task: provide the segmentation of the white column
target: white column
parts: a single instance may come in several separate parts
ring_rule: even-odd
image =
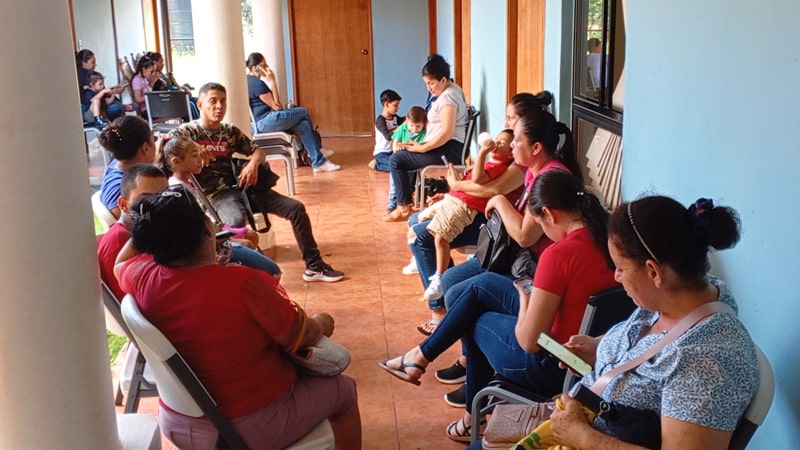
[[[253,25],[255,41],[259,45],[254,51],[262,53],[275,74],[281,100],[284,105],[288,103],[287,90],[287,78],[283,21],[281,0],[252,0],[252,7]]]
[[[82,133],[76,75],[67,1],[27,0],[5,9],[0,17],[0,40],[9,44],[0,46],[0,60],[15,62],[0,66],[0,78],[5,86],[0,117],[3,161],[0,165],[0,203],[3,213],[0,238],[3,260],[0,271],[0,448],[58,448],[109,449],[120,448],[116,429],[109,360],[99,293],[99,280],[85,152]]]
[[[207,81],[218,82],[225,86],[227,91],[228,107],[225,121],[233,124],[249,135],[250,134],[247,87],[242,23],[241,2],[226,0],[192,0],[192,9],[194,36],[196,55],[208,77]]]

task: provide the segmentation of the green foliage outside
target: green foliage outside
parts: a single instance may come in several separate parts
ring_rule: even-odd
[[[108,348],[109,352],[110,362],[113,363],[123,346],[127,342],[127,338],[116,335],[107,330],[106,332],[108,341]]]

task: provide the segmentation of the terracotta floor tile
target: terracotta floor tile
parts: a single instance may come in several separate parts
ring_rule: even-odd
[[[305,282],[302,277],[305,266],[288,221],[270,215],[277,246],[276,260],[283,272],[281,283],[291,298],[313,313],[323,311],[331,313],[337,323],[333,338],[351,349],[352,362],[346,373],[357,380],[365,450],[463,449],[465,445],[448,440],[444,433],[445,426],[460,415],[460,411],[445,404],[441,396],[457,387],[438,383],[433,376],[435,371],[450,366],[461,351],[457,343],[429,365],[419,387],[400,381],[380,368],[377,361],[395,356],[419,344],[425,337],[416,330],[418,324],[431,316],[426,303],[417,301],[423,291],[418,275],[407,276],[400,273],[411,257],[405,234],[408,226],[403,222],[385,223],[381,219],[387,205],[389,174],[367,169],[373,143],[372,138],[324,138],[325,147],[336,151],[332,159],[344,169],[333,173],[313,173],[310,167],[295,168],[295,198],[305,204],[322,257],[335,268],[345,272],[345,279],[337,283]],[[141,399],[139,411],[156,415],[158,408],[157,398]],[[277,174],[285,174],[282,162],[272,160],[271,165]],[[285,180],[280,179],[276,191],[286,194]],[[463,261],[464,256],[453,252],[454,259]],[[164,449],[172,448],[171,443],[164,438]]]

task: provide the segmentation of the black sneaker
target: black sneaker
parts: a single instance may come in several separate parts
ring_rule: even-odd
[[[456,384],[465,382],[466,378],[466,368],[457,360],[453,365],[445,369],[442,369],[435,372],[435,378],[440,382],[444,384]]]
[[[466,384],[462,384],[459,388],[444,395],[444,399],[447,404],[453,407],[460,408],[465,408],[466,404]]]
[[[306,268],[303,274],[303,279],[308,282],[318,281],[331,282],[335,282],[340,280],[345,276],[342,272],[334,270],[330,265],[322,263],[319,267],[311,268]]]

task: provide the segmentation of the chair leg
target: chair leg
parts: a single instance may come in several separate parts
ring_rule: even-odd
[[[126,401],[124,411],[125,414],[137,412],[140,397],[140,393],[142,386],[146,361],[143,355],[139,352],[135,363],[130,387]]]

